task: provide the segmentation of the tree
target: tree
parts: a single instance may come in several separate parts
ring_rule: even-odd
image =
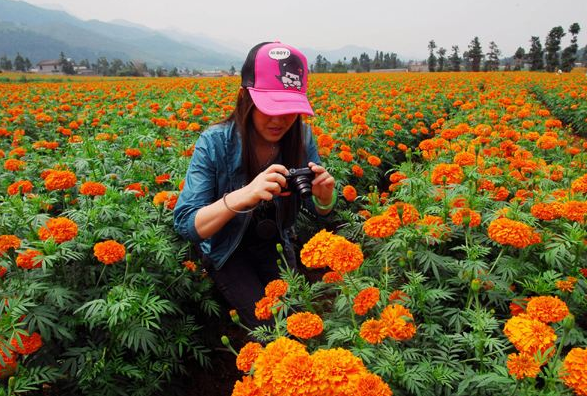
[[[444,71],[445,66],[446,58],[445,56],[447,51],[445,48],[441,47],[440,47],[437,52],[438,56],[438,67],[437,71],[441,72]]]
[[[22,72],[26,71],[25,61],[18,51],[14,61],[14,69],[17,71],[22,71]]]
[[[430,52],[430,54],[427,61],[428,66],[428,70],[433,73],[436,69],[437,58],[434,54],[434,50],[437,48],[436,44],[434,40],[431,40],[428,45],[428,48]]]
[[[104,76],[109,75],[110,66],[109,62],[106,57],[100,57],[99,59],[98,57],[96,64],[92,66],[96,73]]]
[[[356,71],[357,72],[361,71],[360,70],[360,65],[359,61],[357,57],[353,57],[351,60],[351,64],[350,65],[351,69]]]
[[[469,52],[464,50],[462,58],[464,70],[467,71],[471,71],[471,62],[469,56]]]
[[[532,36],[530,41],[531,45],[530,49],[528,53],[527,58],[530,64],[530,71],[544,70],[544,63],[543,58],[544,52],[541,45],[540,38],[536,36]]]
[[[371,70],[371,60],[368,54],[366,53],[362,53],[359,58],[359,64],[361,71],[368,72]]]
[[[327,59],[320,54],[316,57],[315,65],[314,63],[313,71],[316,73],[325,73],[329,70],[327,70],[328,63]]]
[[[494,41],[491,41],[489,45],[489,52],[485,55],[487,55],[487,59],[485,63],[484,70],[487,71],[497,71],[499,68],[499,56],[502,54],[497,45]]]
[[[331,71],[333,73],[347,73],[347,65],[340,60],[339,60],[332,66]]]
[[[564,49],[561,55],[561,70],[565,72],[570,72],[574,66],[574,64],[577,59],[578,46],[577,43],[577,36],[580,31],[580,27],[578,23],[574,23],[569,27],[569,32],[572,36],[571,41],[569,46]]]
[[[109,69],[108,74],[113,76],[118,75],[119,71],[121,71],[124,65],[124,64],[121,59],[116,58],[111,61]]]
[[[562,37],[566,35],[561,25],[556,27],[552,28],[547,37],[545,43],[546,72],[554,72],[558,70],[559,66],[559,56],[558,52],[560,49],[560,45]]]
[[[476,35],[469,45],[468,58],[471,64],[471,70],[474,72],[478,72],[480,69],[481,62],[484,56],[482,50],[479,40]]]
[[[26,58],[25,59],[25,67],[26,71],[28,71],[32,68],[32,64],[28,57]]]
[[[178,70],[177,66],[176,68],[175,66],[169,74],[170,77],[178,77],[179,75]]]
[[[2,55],[4,56],[0,57],[0,69],[2,70],[11,71],[12,69],[12,61],[5,56],[7,55]]]
[[[453,53],[451,55],[449,59],[450,60],[451,68],[450,66],[451,71],[458,72],[460,71],[461,59],[459,55],[459,47],[455,45],[456,46],[452,46]]]
[[[76,73],[74,67],[74,65],[71,59],[67,58],[63,52],[60,53],[59,63],[62,68],[62,70],[65,74],[72,75]]]
[[[519,46],[514,55],[514,71],[518,71],[522,69],[524,64],[524,62],[526,55],[524,48],[520,47]]]
[[[235,67],[233,66],[235,65],[231,65],[231,68],[229,70],[229,74],[232,75],[230,76],[235,75],[236,71]]]

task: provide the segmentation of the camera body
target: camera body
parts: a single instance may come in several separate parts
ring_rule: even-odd
[[[299,194],[302,199],[309,198],[312,194],[312,181],[314,178],[314,172],[310,168],[307,167],[303,168],[293,168],[289,170],[289,174],[285,176],[287,183],[287,187],[282,189],[282,192],[294,192]]]

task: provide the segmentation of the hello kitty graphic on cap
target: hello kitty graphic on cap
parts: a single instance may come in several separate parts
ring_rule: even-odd
[[[314,115],[306,95],[308,70],[306,57],[298,50],[291,46],[276,41],[260,43],[251,49],[242,68],[241,75],[242,80],[241,85],[249,91],[255,105],[260,111],[268,115],[279,115],[296,113]]]

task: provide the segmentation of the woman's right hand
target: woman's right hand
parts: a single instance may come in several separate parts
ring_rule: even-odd
[[[281,195],[289,195],[289,193],[281,193],[282,189],[286,187],[287,183],[285,176],[288,172],[286,167],[280,164],[273,164],[259,174],[247,185],[243,189],[244,194],[243,198],[247,200],[247,204],[252,207],[261,201],[261,200],[268,201],[272,200],[274,196]]]

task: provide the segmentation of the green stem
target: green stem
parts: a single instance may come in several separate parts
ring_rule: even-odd
[[[106,265],[103,265],[103,267],[101,271],[98,279],[96,285],[96,287],[98,287],[101,280],[103,276],[106,269]]]
[[[350,298],[350,296],[347,288],[345,287],[343,287],[343,293],[345,296],[349,305],[351,314],[351,318],[354,330],[356,330],[358,329],[355,317],[355,313],[353,309],[353,304]]]
[[[488,272],[487,275],[489,275],[494,269],[499,260],[505,251],[505,247],[503,248],[502,248],[499,254],[495,260],[492,266]]]

